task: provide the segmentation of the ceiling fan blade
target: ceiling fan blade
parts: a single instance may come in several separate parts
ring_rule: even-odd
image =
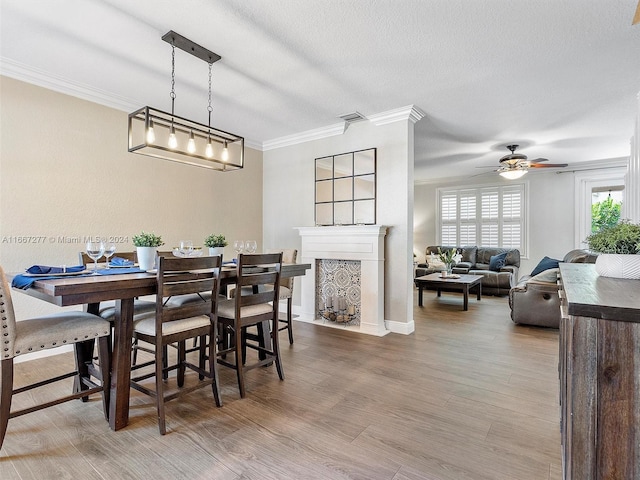
[[[538,158],[530,160],[530,163],[545,162],[549,161],[548,160],[547,158]]]
[[[639,1],[632,23],[632,25],[639,24],[640,22],[640,1]]]
[[[531,168],[563,168],[568,166],[568,164],[532,164],[528,166]]]

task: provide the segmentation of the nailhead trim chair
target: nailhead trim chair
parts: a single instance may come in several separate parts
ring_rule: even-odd
[[[3,270],[0,266],[0,316],[1,336],[0,363],[1,367],[0,398],[0,449],[4,441],[9,419],[75,399],[83,398],[98,392],[102,392],[105,419],[108,415],[111,353],[109,340],[111,328],[110,323],[97,316],[83,312],[65,312],[17,322],[15,316],[9,287]],[[97,384],[78,370],[16,389],[13,385],[14,357],[24,354],[88,341],[98,338],[98,354],[102,384]],[[58,399],[11,412],[12,396],[74,376],[78,384],[88,388]]]

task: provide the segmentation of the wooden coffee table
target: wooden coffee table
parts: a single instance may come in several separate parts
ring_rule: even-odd
[[[424,276],[416,277],[415,282],[419,289],[418,300],[418,305],[423,307],[423,289],[428,287],[435,288],[439,297],[442,291],[459,291],[463,293],[464,297],[464,311],[468,311],[468,297],[470,288],[477,286],[477,300],[481,301],[481,296],[482,276],[478,275],[459,275],[459,278],[451,277],[442,278],[440,273],[434,273]]]

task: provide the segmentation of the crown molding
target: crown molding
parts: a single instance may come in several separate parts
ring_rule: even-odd
[[[348,122],[340,122],[340,123],[302,132],[265,141],[262,145],[262,150],[266,151],[307,142],[309,141],[321,139],[333,136],[342,135],[347,129]]]
[[[127,98],[115,95],[109,92],[91,87],[50,73],[43,70],[37,69],[4,57],[0,57],[0,75],[8,77],[54,91],[129,113],[140,107],[140,102]],[[262,152],[262,142],[245,138],[245,146]]]
[[[426,114],[419,108],[413,105],[409,105],[407,106],[367,116],[368,120],[376,126],[380,126],[399,121],[410,121],[414,124],[423,118]]]
[[[0,57],[0,74],[9,77],[51,90],[116,109],[129,112],[139,108],[138,103],[131,99],[115,95],[109,92],[91,87],[50,73],[43,70],[37,69],[4,57]]]
[[[345,122],[302,132],[265,141],[262,145],[264,151],[298,144],[329,137],[344,134],[350,122]],[[366,116],[363,120],[368,120],[376,126],[379,126],[399,121],[409,121],[415,123],[424,117],[425,113],[420,109],[412,105]]]

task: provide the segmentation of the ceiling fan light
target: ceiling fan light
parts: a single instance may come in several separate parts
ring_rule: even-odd
[[[514,180],[520,178],[527,173],[527,169],[511,169],[513,170],[508,170],[500,172],[499,171],[499,175],[505,178],[510,180]]]

